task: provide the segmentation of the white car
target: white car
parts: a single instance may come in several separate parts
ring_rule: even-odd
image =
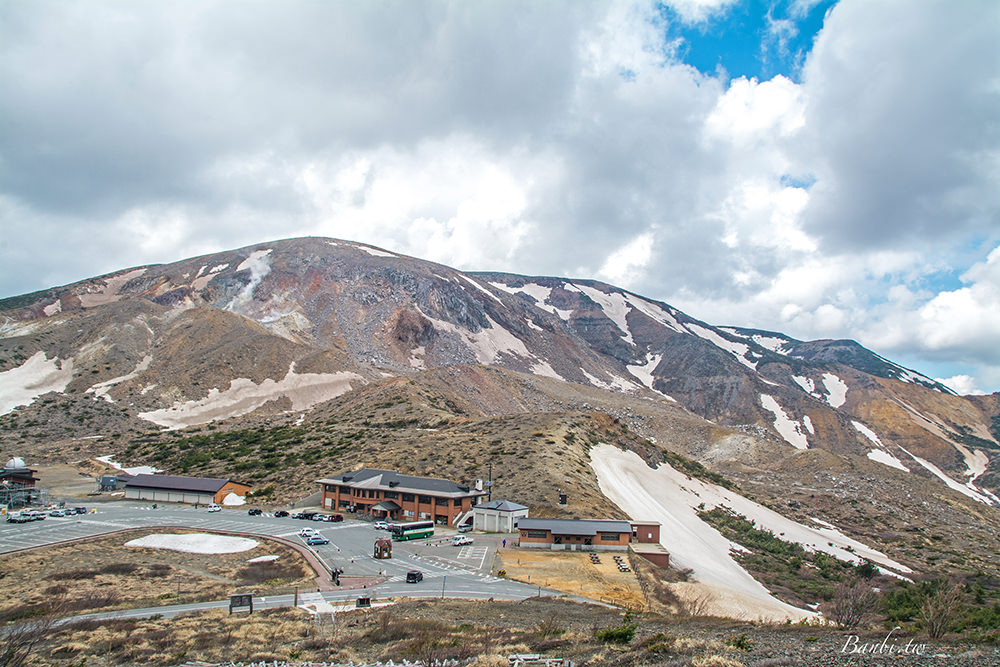
[[[473,543],[473,538],[467,535],[457,535],[452,538],[452,546],[458,546],[465,545]]]
[[[222,509],[220,505],[214,503],[209,505],[207,511],[210,512],[218,512]]]
[[[389,524],[385,521],[375,521],[373,525],[374,529],[381,530],[388,530]]]
[[[298,533],[299,536],[305,538],[315,535],[318,535],[318,532],[316,530],[307,527],[300,530]]]

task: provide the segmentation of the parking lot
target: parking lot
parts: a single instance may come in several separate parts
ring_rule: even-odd
[[[48,517],[44,520],[21,524],[0,522],[0,554],[127,529],[176,526],[195,530],[236,532],[279,537],[305,545],[305,538],[299,536],[300,529],[309,527],[330,542],[309,547],[328,570],[343,569],[343,582],[365,579],[381,595],[389,595],[523,598],[536,593],[535,587],[494,577],[491,572],[498,543],[504,536],[474,535],[472,544],[452,546],[453,529],[437,528],[433,537],[406,542],[393,542],[391,559],[375,559],[372,554],[375,540],[390,535],[369,522],[356,520],[347,514],[345,521],[337,523],[301,520],[288,517],[276,518],[271,511],[249,517],[246,508],[210,512],[206,509],[180,505],[160,505],[154,510],[151,504],[124,501],[91,505],[87,514],[67,517]],[[421,570],[424,580],[415,584],[404,583],[409,570]]]

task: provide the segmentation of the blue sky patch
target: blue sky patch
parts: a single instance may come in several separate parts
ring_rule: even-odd
[[[802,66],[818,32],[822,29],[825,15],[837,0],[820,0],[811,5],[809,0],[779,0],[775,2],[763,2],[759,0],[743,0],[700,23],[685,24],[679,15],[667,5],[660,5],[660,13],[667,23],[665,42],[678,44],[676,54],[681,61],[710,76],[724,75],[728,79],[743,77],[768,80],[779,74],[800,83]]]

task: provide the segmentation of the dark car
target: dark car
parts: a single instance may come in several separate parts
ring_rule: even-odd
[[[252,508],[248,510],[248,515],[251,516],[261,516],[262,514],[262,510],[258,508]]]
[[[274,512],[274,517],[280,518],[283,517],[287,517],[289,516],[289,512],[285,510],[278,510]]]
[[[406,577],[406,583],[417,583],[423,580],[423,575],[421,571],[417,570],[412,570],[407,572]]]
[[[334,522],[342,522],[344,519],[343,515],[338,514],[334,514],[330,517],[329,521]]]
[[[312,520],[317,514],[317,512],[309,511],[299,513],[298,518],[306,520]]]
[[[80,506],[78,506],[73,508],[73,510],[76,514],[80,515],[81,514],[85,514],[89,511],[86,507]]]

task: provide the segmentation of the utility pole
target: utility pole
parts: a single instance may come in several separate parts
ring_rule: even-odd
[[[489,465],[489,476],[487,484],[488,494],[488,501],[492,501],[492,473],[493,463],[491,458]]]

